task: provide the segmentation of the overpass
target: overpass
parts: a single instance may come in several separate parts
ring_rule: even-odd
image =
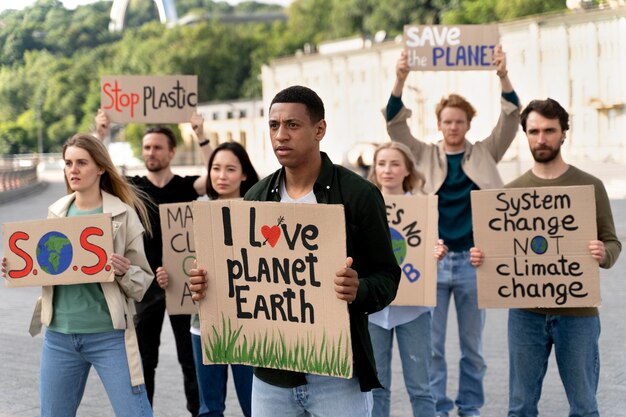
[[[111,20],[109,24],[109,31],[113,32],[118,31],[122,31],[124,27],[124,21],[127,8],[130,0],[114,0],[112,6],[110,16]],[[171,26],[177,23],[178,18],[174,2],[174,0],[153,0],[155,1],[161,23]]]

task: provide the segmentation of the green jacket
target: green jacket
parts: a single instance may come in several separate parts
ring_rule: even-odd
[[[392,250],[384,202],[380,191],[372,184],[346,168],[333,164],[326,154],[322,152],[322,168],[314,186],[314,193],[319,204],[344,204],[346,228],[346,246],[347,256],[354,258],[352,268],[359,273],[359,285],[356,298],[349,306],[350,324],[355,372],[359,379],[361,390],[368,391],[381,386],[377,378],[375,362],[368,329],[368,314],[382,310],[395,298],[401,272]],[[280,182],[285,170],[281,169],[258,183],[246,193],[244,200],[280,202]],[[284,387],[294,387],[306,384],[305,374],[296,372],[263,368],[255,368],[255,375],[262,380],[273,385]]]

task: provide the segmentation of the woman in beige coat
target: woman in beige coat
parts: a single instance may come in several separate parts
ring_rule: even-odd
[[[111,213],[114,251],[109,260],[115,276],[113,282],[49,286],[44,287],[35,312],[31,334],[38,333],[42,324],[47,326],[42,350],[40,383],[41,417],[71,417],[76,415],[91,367],[95,368],[102,382],[117,417],[153,416],[146,394],[133,324],[134,300],[140,301],[153,278],[143,247],[144,229],[137,213],[146,220],[146,209],[136,192],[117,171],[101,141],[87,134],[77,134],[68,140],[63,147],[64,172],[68,194],[49,206],[49,218],[105,213]],[[3,275],[6,268],[6,262],[3,258]]]

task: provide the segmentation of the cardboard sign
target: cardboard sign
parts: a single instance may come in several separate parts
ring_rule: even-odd
[[[3,242],[7,264],[5,287],[18,287],[75,284],[114,281],[114,271],[108,259],[113,252],[112,224],[110,214],[99,214],[53,219],[7,223],[3,224]]]
[[[193,202],[194,232],[199,267],[207,270],[208,281],[207,296],[200,303],[200,323],[205,364],[233,363],[349,378],[352,374],[352,348],[347,303],[336,298],[334,287],[335,272],[346,263],[346,244],[344,211],[342,205],[302,204],[220,200]]]
[[[456,25],[452,26],[438,25],[404,25],[404,46],[407,54],[408,64],[411,70],[493,70],[493,53],[496,46],[499,42],[499,33],[497,25]]]
[[[399,288],[392,305],[409,306],[436,306],[437,269],[437,262],[433,254],[433,249],[436,245],[438,234],[438,217],[437,196],[418,196],[384,195],[387,217],[390,230],[393,250],[402,272]]]
[[[576,186],[474,191],[471,194],[475,246],[481,249],[485,255],[484,264],[477,268],[478,302],[481,308],[587,307],[599,306],[601,302],[598,263],[591,255],[588,246],[590,241],[597,238],[594,186]]]
[[[177,123],[189,121],[197,105],[197,75],[144,76],[115,75],[101,77],[101,107],[112,122],[121,123]]]
[[[166,295],[166,309],[170,315],[181,314],[193,314],[198,312],[198,304],[192,300],[192,294],[188,285],[189,270],[193,268],[196,257],[194,242],[192,203],[185,203],[163,204],[159,205],[163,252],[162,265],[169,275],[169,283],[165,291]]]

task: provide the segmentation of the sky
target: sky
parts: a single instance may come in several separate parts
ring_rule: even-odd
[[[22,9],[35,3],[36,0],[0,0],[0,12],[9,9]],[[69,9],[74,9],[76,6],[85,4],[92,3],[99,0],[61,0],[65,7]],[[273,3],[277,4],[288,5],[292,0],[257,0],[266,3]],[[227,0],[227,2],[231,4],[235,4],[239,2],[238,0]]]

